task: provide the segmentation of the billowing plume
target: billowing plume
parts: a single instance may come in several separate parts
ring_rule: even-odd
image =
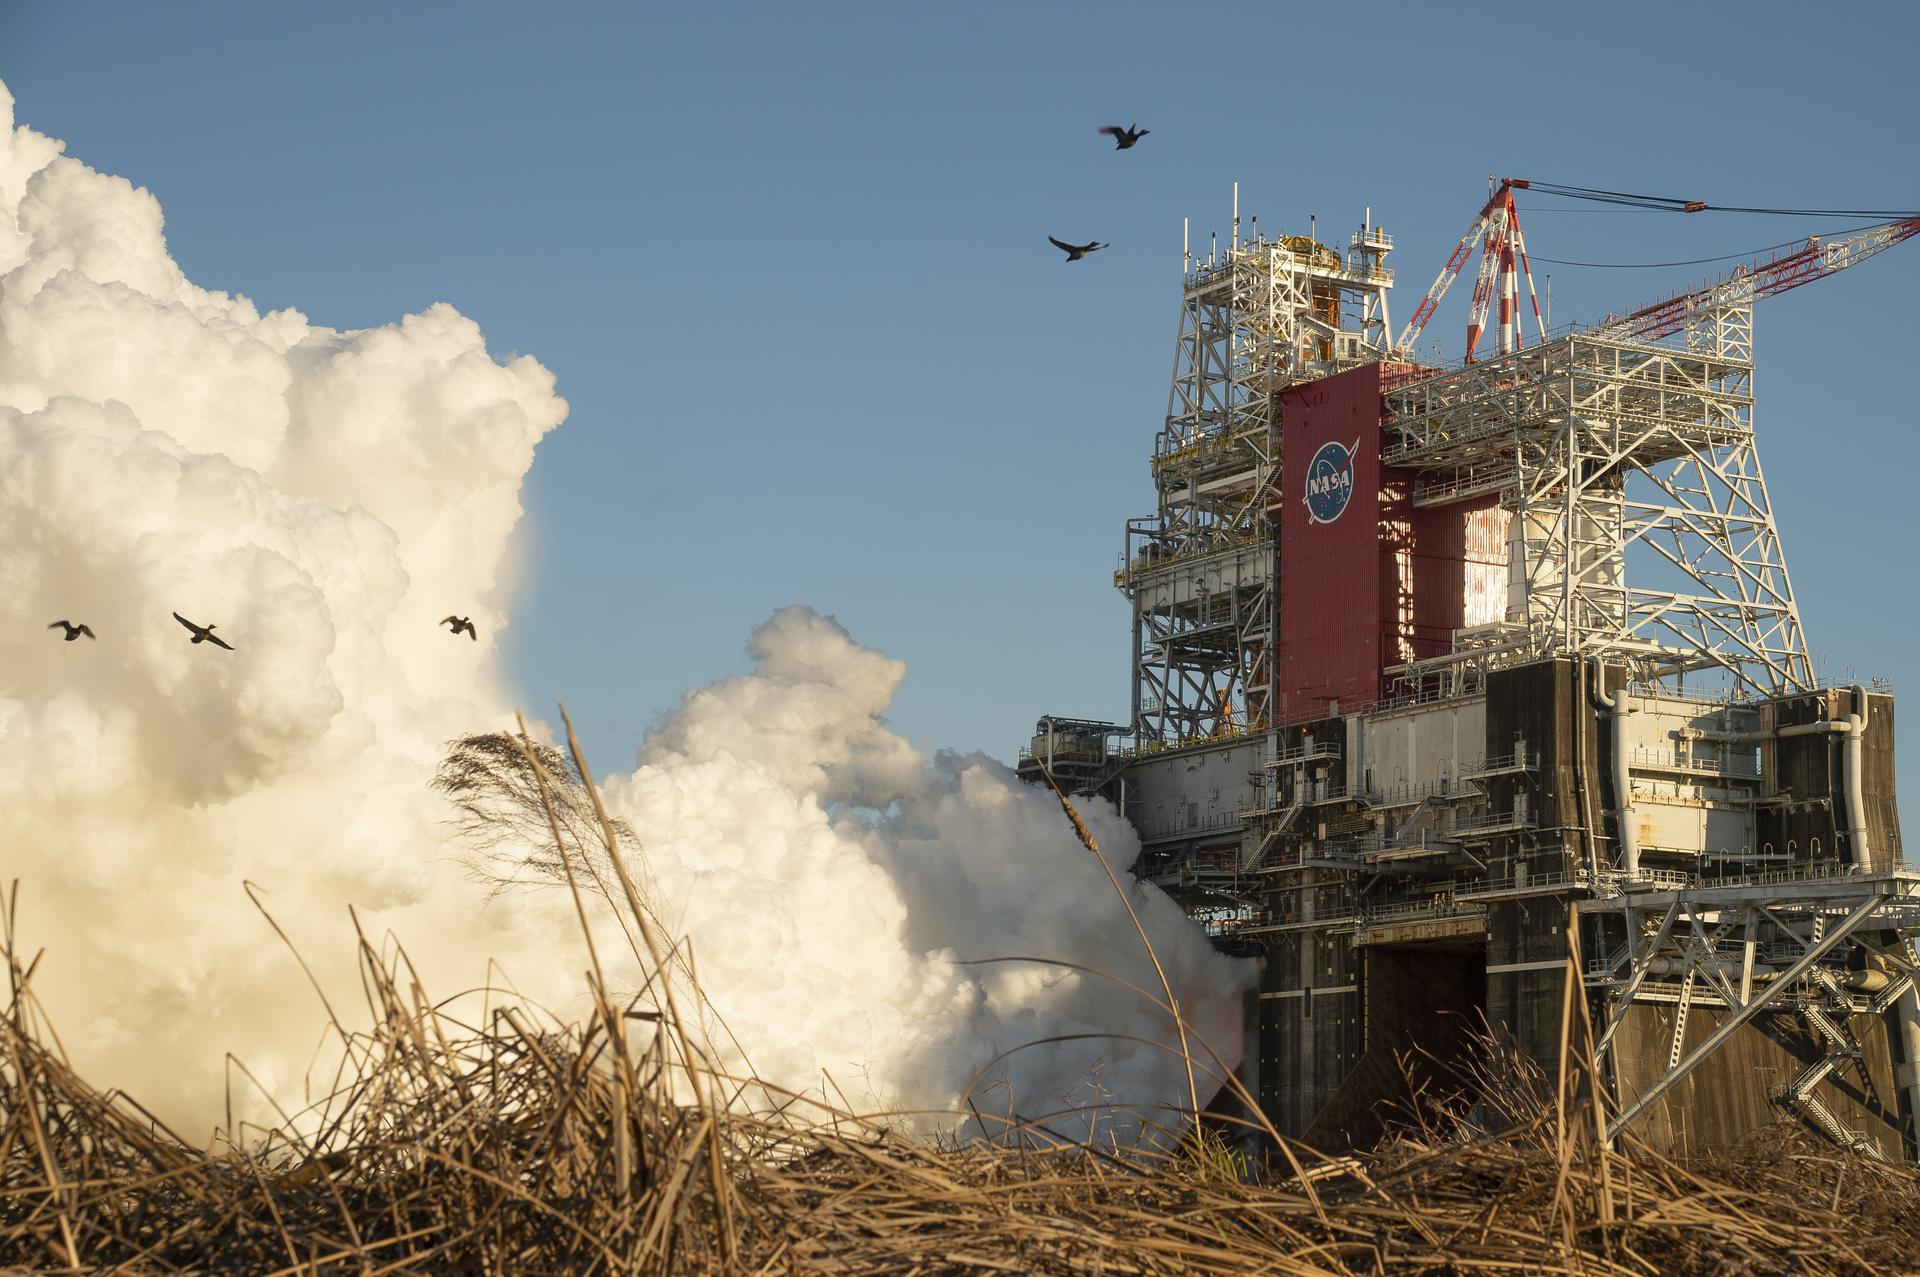
[[[224,1051],[297,1098],[320,1007],[242,889],[251,880],[327,983],[351,991],[351,902],[376,938],[390,925],[447,988],[476,982],[488,956],[542,955],[517,975],[556,997],[574,982],[529,936],[570,923],[542,898],[484,901],[448,852],[441,808],[425,786],[447,738],[507,718],[493,639],[506,620],[501,569],[536,443],[566,415],[550,373],[531,358],[494,361],[476,324],[444,305],[380,328],[345,333],[189,283],[168,254],[153,195],[62,155],[60,144],[12,122],[12,98],[0,87],[0,644],[0,878],[19,877],[28,935],[51,950],[34,983],[80,1065],[199,1129],[221,1111]],[[234,651],[192,645],[173,612],[217,627]],[[61,617],[90,625],[99,640],[65,644],[46,624]],[[481,643],[434,628],[450,610],[475,616]]]
[[[432,779],[447,740],[512,721],[494,647],[510,602],[504,571],[535,446],[567,413],[549,372],[531,358],[493,359],[477,326],[445,304],[372,330],[338,331],[190,283],[168,254],[154,196],[63,155],[61,144],[12,122],[12,99],[0,85],[0,702],[0,877],[22,879],[27,941],[51,948],[34,982],[81,1069],[202,1132],[220,1113],[228,1052],[280,1095],[297,1100],[321,1015],[300,973],[246,897],[251,882],[341,1007],[353,1001],[349,904],[373,937],[392,929],[437,993],[478,984],[493,957],[523,993],[561,1011],[577,1008],[585,957],[564,892],[528,887],[493,896],[466,869]],[[880,720],[905,670],[811,611],[789,608],[755,633],[753,672],[694,693],[649,737],[636,771],[606,781],[609,805],[634,827],[657,912],[689,941],[711,1009],[764,1077],[801,1090],[834,1087],[858,1105],[950,1110],[984,1069],[979,1106],[1033,1115],[1077,1102],[1180,1105],[1186,1096],[1179,1060],[1128,1039],[1170,1040],[1166,1016],[1120,986],[1043,963],[971,964],[1017,956],[1073,961],[1157,989],[1121,901],[1053,803],[986,758],[925,757]],[[1238,1059],[1237,972],[1160,895],[1133,885],[1132,897],[1194,1027],[1230,1060]],[[1085,816],[1121,879],[1137,844],[1109,807],[1092,803]],[[173,612],[217,626],[234,651],[191,645]],[[448,611],[475,617],[478,645],[435,627]],[[47,622],[86,621],[100,638],[67,645]]]
[[[793,1084],[827,1071],[839,1089],[890,1109],[948,1111],[966,1100],[995,1119],[1032,1118],[1093,1103],[1140,1105],[1161,1121],[1186,1102],[1184,1064],[1172,1053],[1169,1017],[1107,975],[1160,995],[1157,978],[1106,870],[1078,842],[1052,795],[1021,783],[1002,765],[978,755],[925,757],[880,722],[906,667],[854,643],[837,623],[803,608],[786,608],[754,634],[755,671],[692,694],[644,746],[638,771],[607,782],[609,806],[639,831],[658,909],[669,928],[690,940],[701,984],[761,1075]],[[1240,1058],[1240,975],[1162,893],[1129,878],[1138,839],[1108,803],[1082,808],[1091,833],[1140,917],[1195,1033],[1233,1065]],[[1100,976],[1041,961],[999,962],[1011,958],[1072,961]],[[1052,1129],[1084,1136],[1085,1126],[1057,1118]]]

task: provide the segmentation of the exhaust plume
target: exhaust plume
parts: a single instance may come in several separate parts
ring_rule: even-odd
[[[513,721],[494,642],[509,621],[506,563],[537,442],[567,415],[551,374],[532,358],[493,359],[477,325],[444,303],[378,328],[343,332],[192,284],[169,256],[154,196],[64,155],[61,143],[13,123],[13,99],[0,84],[0,647],[0,877],[21,879],[27,943],[50,948],[33,984],[80,1070],[199,1133],[222,1118],[227,1053],[290,1106],[300,1103],[321,1013],[297,967],[246,898],[251,881],[328,991],[357,989],[348,905],[371,936],[392,931],[438,997],[482,983],[491,957],[522,994],[564,1014],[580,1009],[585,953],[565,891],[477,870],[457,805],[431,786],[448,743]],[[708,1005],[767,1080],[872,1107],[1039,1113],[1094,1102],[1152,1112],[1186,1102],[1181,1060],[1128,1039],[1172,1043],[1169,1019],[1133,992],[1056,965],[979,961],[1031,956],[1081,964],[1158,991],[1120,902],[1049,796],[982,756],[924,755],[882,723],[905,666],[857,644],[831,619],[790,607],[755,632],[753,672],[689,694],[645,742],[636,770],[604,781],[609,808],[633,833],[625,850],[667,926],[688,941]],[[1241,975],[1158,892],[1130,887],[1193,1030],[1237,1063]],[[1081,809],[1122,881],[1138,843],[1109,805]],[[43,628],[57,616],[91,624],[99,642],[67,645]],[[189,643],[175,610],[230,640],[232,652]],[[449,609],[475,617],[478,644],[436,627]],[[514,854],[537,871],[544,849],[528,835]]]

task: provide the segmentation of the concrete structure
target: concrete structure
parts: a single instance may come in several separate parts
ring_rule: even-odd
[[[1756,448],[1752,392],[1752,302],[1775,288],[1768,263],[1604,326],[1525,343],[1514,310],[1526,253],[1505,185],[1479,227],[1487,248],[1471,338],[1501,298],[1498,352],[1448,369],[1414,364],[1406,353],[1450,277],[1446,271],[1399,342],[1388,325],[1391,239],[1367,215],[1342,252],[1310,236],[1241,235],[1186,265],[1170,409],[1152,458],[1156,513],[1130,522],[1116,584],[1133,603],[1133,712],[1127,724],[1043,718],[1021,768],[1118,803],[1142,837],[1138,874],[1168,890],[1228,948],[1262,963],[1247,1076],[1278,1129],[1329,1149],[1369,1141],[1406,1082],[1401,1062],[1412,1050],[1443,1083],[1485,1021],[1551,1065],[1574,954],[1621,1127],[1676,1150],[1722,1145],[1785,1115],[1883,1157],[1914,1157],[1920,1105],[1920,1011],[1912,937],[1920,934],[1920,874],[1903,866],[1893,787],[1893,701],[1886,686],[1823,687],[1815,680]],[[1920,228],[1856,252],[1800,249],[1829,273]]]

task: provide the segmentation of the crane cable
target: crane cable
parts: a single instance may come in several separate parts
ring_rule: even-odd
[[[1530,261],[1582,268],[1623,269],[1651,269],[1710,264],[1757,257],[1762,254],[1805,244],[1808,238],[1804,237],[1747,251],[1699,259],[1649,263],[1603,262],[1586,262],[1552,258],[1530,253]],[[1838,234],[1850,234],[1878,228],[1893,223],[1881,222],[1872,225],[1846,228],[1811,237],[1824,240]]]
[[[1904,220],[1920,215],[1913,210],[1797,209],[1714,205],[1698,200],[1620,192],[1550,183],[1509,179],[1514,187],[1560,197],[1663,211],[1690,213],[1710,211],[1786,216],[1817,216],[1858,217],[1891,220]]]

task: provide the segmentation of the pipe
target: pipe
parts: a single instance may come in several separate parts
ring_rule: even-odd
[[[1611,697],[1604,691],[1605,667],[1598,656],[1589,658],[1594,667],[1595,678],[1592,693],[1594,704],[1610,713],[1613,727],[1613,781],[1618,804],[1616,817],[1619,828],[1621,868],[1630,876],[1639,872],[1639,848],[1632,797],[1627,738],[1627,697],[1624,691]]]
[[[1581,730],[1574,735],[1574,775],[1582,829],[1582,841],[1591,881],[1599,882],[1599,867],[1596,837],[1593,825],[1590,786],[1587,778],[1584,742],[1585,732]],[[1587,698],[1586,665],[1576,665],[1578,696],[1582,699]]]
[[[1863,783],[1863,745],[1868,713],[1867,692],[1862,685],[1853,685],[1855,711],[1846,718],[1847,733],[1843,745],[1843,771],[1847,805],[1849,853],[1852,864],[1863,869],[1870,865],[1870,851]]]
[[[1645,964],[1646,974],[1658,976],[1683,976],[1690,968],[1732,979],[1740,979],[1743,973],[1743,963],[1729,959],[1706,962],[1673,958],[1653,958]],[[1863,992],[1875,992],[1886,987],[1893,981],[1884,971],[1864,970],[1834,973],[1836,981],[1845,988]],[[1776,964],[1757,962],[1752,965],[1752,980],[1757,982],[1776,979],[1785,968]]]
[[[1854,697],[1855,711],[1845,717],[1791,726],[1779,730],[1775,735],[1780,739],[1815,734],[1842,735],[1842,775],[1846,812],[1846,833],[1849,863],[1859,867],[1870,865],[1871,852],[1864,797],[1863,764],[1863,744],[1868,715],[1867,691],[1861,684],[1850,687]]]
[[[1895,1019],[1902,1057],[1895,1070],[1897,1083],[1906,1091],[1908,1103],[1908,1135],[1916,1149],[1920,1149],[1920,991],[1911,985],[1894,1003]]]
[[[1774,734],[1780,739],[1813,734],[1845,734],[1853,729],[1849,720],[1826,720],[1786,727]],[[1765,733],[1756,733],[1754,739],[1766,739]]]

